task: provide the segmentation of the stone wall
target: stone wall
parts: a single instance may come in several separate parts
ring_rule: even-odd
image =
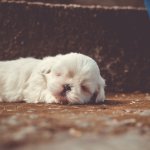
[[[86,54],[90,56],[96,60],[100,66],[102,75],[106,80],[107,85],[106,90],[114,92],[122,91],[126,92],[137,91],[149,91],[150,83],[150,29],[150,23],[145,8],[117,7],[88,6],[57,4],[52,4],[17,1],[0,1],[0,59],[3,60],[15,59],[19,57],[26,57],[31,56],[39,58],[49,55],[55,55],[59,53],[78,52]]]

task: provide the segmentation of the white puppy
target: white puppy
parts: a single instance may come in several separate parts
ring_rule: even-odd
[[[105,82],[103,78],[101,77],[99,69],[95,61],[91,58],[82,54],[76,53],[71,53],[64,55],[58,55],[54,57],[46,57],[42,60],[33,58],[21,58],[17,60],[7,61],[0,61],[0,101],[13,102],[20,101],[24,101],[30,103],[46,102],[47,103],[69,103],[73,104],[77,103],[80,104],[89,103],[93,101],[97,103],[105,100],[105,94],[104,90]]]

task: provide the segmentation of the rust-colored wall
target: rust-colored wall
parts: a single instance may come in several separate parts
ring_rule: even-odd
[[[150,83],[150,23],[146,11],[143,9],[114,9],[98,7],[79,7],[65,5],[55,6],[51,4],[21,3],[17,3],[13,2],[9,3],[5,2],[0,2],[0,60],[13,59],[20,57],[34,56],[40,58],[49,55],[54,55],[60,53],[67,53],[71,51],[84,53],[94,58],[98,63],[101,69],[102,75],[106,78],[107,86],[107,91],[134,91],[138,90],[143,91],[149,91]]]

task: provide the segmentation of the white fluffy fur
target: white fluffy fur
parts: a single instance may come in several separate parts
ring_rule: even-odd
[[[0,61],[0,101],[11,102],[21,101],[22,100],[29,103],[36,103],[40,102],[53,103],[62,103],[66,101],[70,103],[77,103],[82,104],[90,102],[93,95],[94,94],[96,98],[96,102],[104,101],[105,97],[104,87],[105,83],[104,79],[101,77],[99,69],[95,61],[91,58],[82,54],[74,53],[70,53],[65,55],[58,55],[54,57],[46,57],[42,59],[28,58],[21,58],[16,60],[8,61]],[[67,92],[65,96],[63,96],[60,94],[63,90],[63,85],[68,84],[71,86],[71,90]]]

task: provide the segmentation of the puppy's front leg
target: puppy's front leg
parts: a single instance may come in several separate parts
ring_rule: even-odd
[[[41,92],[41,98],[40,98],[43,102],[48,103],[58,103],[57,99],[51,94],[49,90],[45,89],[45,90]]]
[[[27,83],[26,87],[24,91],[24,101],[30,103],[46,102],[47,103],[56,103],[57,101],[54,96],[51,95],[50,91],[48,91],[46,82],[42,74],[38,73],[33,73]]]

